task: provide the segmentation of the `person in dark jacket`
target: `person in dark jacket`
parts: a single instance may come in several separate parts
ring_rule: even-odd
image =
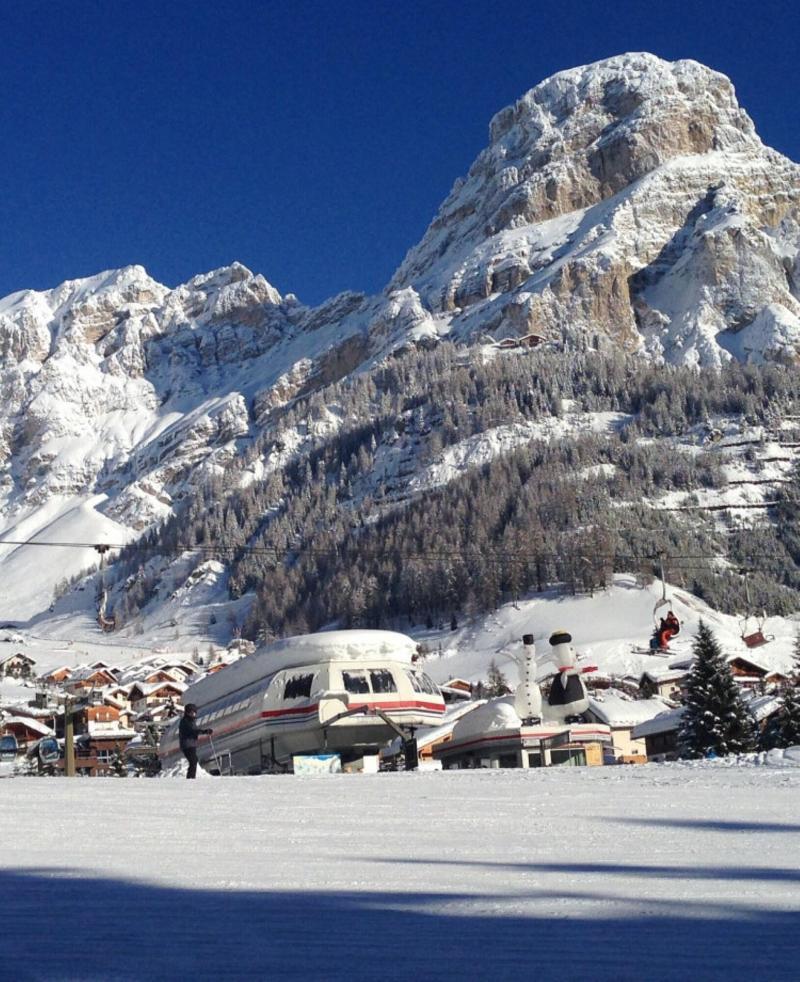
[[[210,735],[214,732],[211,728],[199,729],[196,724],[197,712],[197,706],[190,703],[185,706],[184,713],[179,725],[179,740],[180,748],[188,763],[187,779],[196,779],[198,737],[203,734]]]

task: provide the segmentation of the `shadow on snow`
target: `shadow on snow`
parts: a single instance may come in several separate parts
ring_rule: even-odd
[[[657,818],[653,819],[637,818],[608,818],[604,821],[623,824],[662,827],[682,828],[692,830],[736,832],[795,833],[800,832],[800,824],[768,822],[701,819],[669,818]]]
[[[123,880],[89,877],[75,870],[0,870],[0,895],[4,899],[0,979],[26,981],[59,979],[104,980],[216,979],[389,980],[589,980],[658,980],[768,978],[774,982],[797,978],[796,912],[751,910],[731,904],[667,904],[598,893],[583,896],[598,902],[590,914],[569,908],[566,894],[517,893],[494,897],[479,893],[292,892],[183,889]],[[554,899],[552,916],[521,916],[520,905],[533,896]],[[619,912],[620,904],[630,906],[631,916]],[[598,873],[621,869],[597,865]],[[553,864],[548,870],[572,868]]]

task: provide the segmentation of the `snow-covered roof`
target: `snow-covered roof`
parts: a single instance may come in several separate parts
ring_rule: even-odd
[[[51,735],[53,730],[33,717],[21,716],[12,716],[4,718],[2,726],[6,727],[13,725],[21,725],[34,732],[41,734],[42,736]]]
[[[115,676],[107,669],[81,665],[72,673],[68,680],[70,684],[91,679],[95,676],[105,677],[113,681]]]
[[[206,676],[189,687],[188,701],[203,703],[222,696],[226,693],[244,687],[280,670],[323,662],[338,661],[360,661],[387,660],[410,664],[418,645],[410,638],[397,632],[374,630],[340,630],[292,637],[259,648],[254,654],[241,658],[220,671]]]
[[[635,726],[631,734],[634,739],[669,732],[677,729],[679,725],[684,711],[684,707],[680,707],[660,714]]]
[[[635,726],[653,718],[671,708],[659,697],[638,700],[632,699],[614,690],[607,690],[603,694],[589,697],[589,710],[601,721],[613,727]]]
[[[747,707],[758,723],[772,715],[780,709],[783,701],[782,696],[771,694],[773,695],[759,695],[746,700]]]
[[[136,730],[121,728],[109,729],[93,727],[90,723],[88,734],[92,741],[110,739],[132,739],[136,734]]]
[[[119,699],[109,694],[104,694],[103,697],[105,703],[119,710],[125,710],[127,707],[127,703],[121,699]]]
[[[459,719],[453,729],[453,741],[459,741],[473,737],[477,737],[494,730],[502,730],[517,729],[523,724],[514,707],[514,694],[489,700],[479,706]]]
[[[143,696],[147,696],[165,687],[174,689],[181,693],[185,691],[187,687],[184,683],[170,680],[166,680],[151,683],[137,682],[132,685],[129,693],[132,694],[134,689],[138,689]]]
[[[39,678],[45,679],[49,678],[57,674],[65,672],[70,676],[72,675],[73,669],[70,665],[63,664],[42,674]]]
[[[31,705],[25,705],[17,704],[15,705],[10,705],[7,710],[10,714],[26,718],[33,718],[37,719],[52,718],[56,715],[60,715],[63,711],[63,707],[51,704],[45,707],[39,707]]]
[[[0,666],[11,660],[20,658],[29,663],[30,664],[35,664],[35,660],[29,656],[21,652],[16,652],[0,658]]]
[[[666,669],[662,671],[649,669],[642,672],[642,678],[646,677],[651,681],[657,684],[680,680],[686,677],[687,671],[682,669]]]

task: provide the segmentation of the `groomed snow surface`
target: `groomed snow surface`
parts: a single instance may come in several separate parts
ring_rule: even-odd
[[[794,980],[799,976],[800,828],[797,817],[800,769],[717,762],[636,767],[213,779],[199,781],[22,779],[0,782],[0,828],[4,829],[0,895],[4,898],[0,978],[27,980],[237,979],[411,980]]]

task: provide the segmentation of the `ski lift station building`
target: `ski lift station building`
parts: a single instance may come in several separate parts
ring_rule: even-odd
[[[597,766],[603,764],[604,749],[612,746],[611,727],[600,723],[563,723],[547,722],[525,725],[514,711],[513,696],[489,701],[461,718],[454,727],[451,740],[433,748],[433,757],[440,761],[444,769],[495,768],[529,768],[564,764]]]

